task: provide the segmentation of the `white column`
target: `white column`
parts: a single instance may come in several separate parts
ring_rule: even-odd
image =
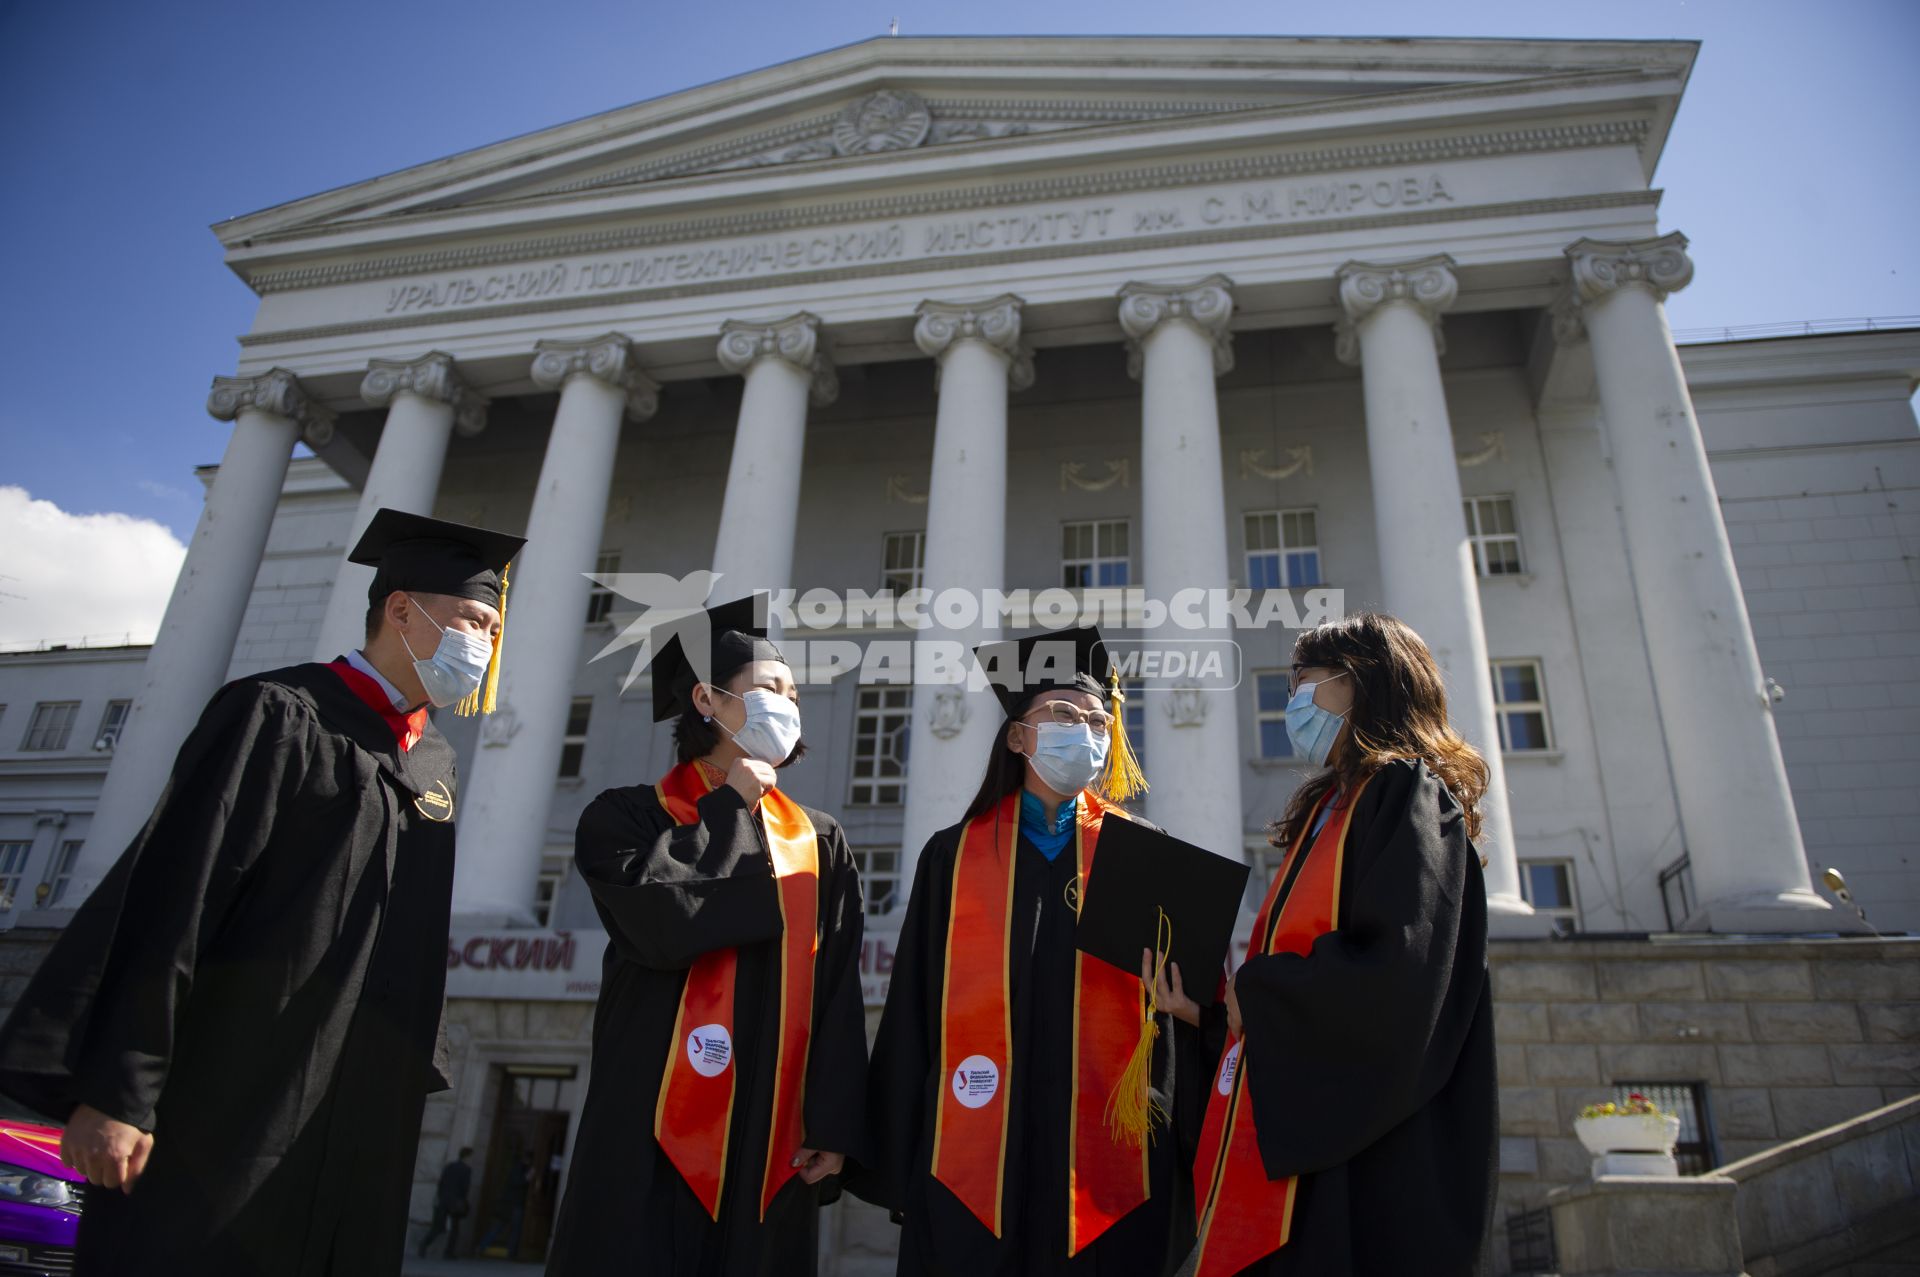
[[[720,576],[713,597],[715,602],[739,599],[757,590],[777,591],[790,587],[808,404],[827,405],[837,396],[837,381],[816,316],[803,312],[771,323],[725,322],[717,354],[726,370],[743,375],[745,382],[712,566]]]
[[[150,817],[180,748],[213,693],[224,683],[285,478],[293,447],[303,436],[316,447],[331,439],[334,415],[310,399],[292,372],[277,368],[252,378],[216,377],[207,406],[211,416],[236,423],[199,520],[118,744],[78,863],[68,901],[77,906]]]
[[[1141,533],[1142,586],[1149,599],[1169,604],[1182,590],[1227,591],[1230,581],[1224,485],[1215,379],[1233,366],[1228,325],[1233,306],[1230,281],[1217,274],[1189,285],[1128,284],[1120,292],[1119,321],[1129,343],[1129,370],[1142,384]],[[1176,836],[1235,859],[1245,859],[1237,691],[1179,685],[1147,679],[1145,702],[1145,768],[1150,785],[1147,813]],[[1233,637],[1230,629],[1182,629],[1170,615],[1167,624],[1145,636],[1149,644],[1163,640],[1168,647],[1220,648]]]
[[[1439,316],[1455,299],[1457,288],[1450,258],[1439,256],[1399,265],[1347,264],[1339,273],[1340,296],[1346,317],[1339,330],[1339,357],[1362,368],[1372,494],[1386,608],[1422,636],[1443,673],[1453,727],[1485,758],[1489,785],[1479,804],[1483,825],[1477,846],[1488,862],[1484,871],[1492,926],[1508,933],[1536,930],[1521,892],[1494,700],[1488,649],[1457,470],[1455,446],[1439,368]]]
[[[622,423],[648,419],[657,408],[658,386],[638,368],[627,339],[613,334],[588,342],[539,342],[532,372],[535,384],[561,393],[528,521],[525,546],[510,569],[497,711],[484,722],[476,755],[462,776],[454,913],[469,922],[529,924],[580,652],[590,579],[599,552]]]
[[[388,406],[388,414],[356,512],[316,644],[315,660],[327,661],[362,645],[374,568],[345,561],[377,511],[382,507],[431,516],[451,434],[456,429],[469,438],[485,427],[486,401],[463,385],[451,356],[435,351],[412,362],[372,359],[361,389],[362,398],[374,406]]]
[[[1021,299],[1006,295],[971,303],[924,302],[918,309],[914,340],[936,362],[938,394],[921,586],[937,597],[942,590],[964,590],[978,601],[987,589],[1004,589],[1008,395],[1033,383],[1032,356],[1021,340]],[[991,690],[968,692],[965,683],[940,683],[916,676],[901,854],[901,890],[895,906],[903,909],[919,851],[933,833],[959,820],[976,787],[1003,714]],[[974,624],[955,627],[934,622],[916,639],[962,646],[961,672],[971,667],[963,652],[1001,636],[998,617],[979,612]]]
[[[1814,891],[1751,627],[1693,407],[1665,314],[1663,298],[1689,283],[1693,271],[1683,235],[1630,242],[1579,241],[1568,248],[1578,314],[1589,337],[1628,547],[1698,904],[1686,926],[1717,931],[1822,931],[1851,928]]]

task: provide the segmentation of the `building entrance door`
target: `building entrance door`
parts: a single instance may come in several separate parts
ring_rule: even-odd
[[[499,1099],[491,1129],[480,1202],[484,1208],[476,1254],[536,1262],[544,1261],[558,1204],[557,1191],[566,1154],[571,1114],[562,1101],[577,1073],[576,1066],[503,1065]]]

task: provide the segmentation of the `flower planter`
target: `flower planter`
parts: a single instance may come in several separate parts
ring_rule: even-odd
[[[1604,1175],[1637,1175],[1676,1176],[1678,1172],[1673,1152],[1679,1131],[1679,1117],[1671,1115],[1636,1114],[1576,1118],[1575,1135],[1592,1156],[1592,1176],[1597,1179]]]

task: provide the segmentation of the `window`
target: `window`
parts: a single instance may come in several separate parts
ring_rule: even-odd
[[[1068,588],[1106,588],[1123,587],[1130,584],[1130,549],[1129,526],[1126,520],[1099,520],[1063,524],[1062,585]]]
[[[921,586],[925,552],[925,531],[915,530],[885,533],[883,540],[882,589],[893,591],[896,596]]]
[[[1694,894],[1689,856],[1683,855],[1659,873],[1658,882],[1668,931],[1676,931],[1692,913]]]
[[[1283,671],[1255,672],[1253,680],[1256,700],[1256,731],[1258,735],[1258,758],[1292,758],[1294,754],[1285,724],[1285,709],[1289,699],[1288,674]]]
[[[67,840],[62,842],[44,880],[46,891],[42,907],[53,908],[59,905],[72,881],[74,867],[84,840]]]
[[[867,686],[858,690],[850,803],[858,805],[897,805],[903,803],[907,771],[908,740],[912,706],[912,688],[908,686]]]
[[[596,580],[592,584],[588,597],[585,622],[590,625],[607,620],[610,615],[615,595],[611,588]],[[601,576],[618,573],[620,569],[620,553],[616,551],[603,551],[596,557],[595,574]]]
[[[868,916],[879,916],[890,912],[899,896],[900,884],[900,854],[898,848],[856,848],[853,854],[859,871],[865,903],[865,911]]]
[[[1714,1141],[1705,1083],[1699,1082],[1615,1081],[1613,1085],[1615,1103],[1625,1102],[1632,1094],[1642,1095],[1662,1110],[1680,1117],[1680,1128],[1674,1152],[1679,1172],[1683,1175],[1697,1175],[1712,1170],[1717,1163],[1713,1149]]]
[[[112,700],[108,704],[93,745],[95,751],[110,751],[115,748],[131,707],[131,700]]]
[[[1253,590],[1312,586],[1321,584],[1316,512],[1311,509],[1248,513],[1244,520],[1246,548],[1246,578],[1248,588]]]
[[[1138,680],[1123,680],[1120,685],[1121,691],[1125,698],[1122,721],[1129,745],[1138,762],[1144,770],[1146,763],[1145,724],[1146,716],[1146,705],[1144,699],[1144,684]]]
[[[79,706],[77,701],[45,702],[36,705],[27,733],[21,748],[26,751],[56,751],[66,749]]]
[[[32,845],[31,841],[0,841],[0,911],[10,911],[16,907],[18,894]]]
[[[571,854],[550,852],[542,857],[539,875],[537,879],[533,907],[536,925],[544,928],[550,925],[553,905],[558,892],[569,871],[571,863]]]
[[[1510,496],[1467,498],[1463,504],[1469,540],[1474,550],[1476,573],[1482,577],[1520,574],[1523,568],[1513,502]]]
[[[1571,935],[1579,931],[1579,913],[1574,888],[1574,873],[1571,861],[1524,861],[1520,861],[1522,896],[1537,914],[1552,918],[1556,934]]]
[[[578,778],[580,775],[593,703],[591,697],[575,697],[570,704],[558,774],[562,778]]]
[[[1539,661],[1532,659],[1493,661],[1491,665],[1501,747],[1506,752],[1548,751],[1552,749],[1549,721],[1545,704],[1543,679]]]

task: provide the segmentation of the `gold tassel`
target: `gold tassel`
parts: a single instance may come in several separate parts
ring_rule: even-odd
[[[1139,1147],[1143,1141],[1154,1138],[1154,1125],[1168,1122],[1168,1114],[1151,1093],[1150,1076],[1153,1047],[1159,1035],[1156,994],[1171,948],[1172,921],[1162,908],[1158,917],[1152,984],[1147,985],[1145,1012],[1141,1033],[1129,1061],[1106,1103],[1104,1121],[1111,1130],[1114,1142]]]
[[[503,568],[501,575],[500,610],[502,628],[499,636],[494,639],[493,650],[482,687],[461,700],[455,707],[455,713],[465,718],[477,714],[490,714],[495,711],[506,620],[508,569]]]
[[[1112,721],[1107,759],[1100,781],[1100,792],[1115,802],[1123,802],[1148,790],[1149,786],[1138,760],[1129,742],[1124,725],[1125,694],[1121,689],[1118,671],[1109,670],[1110,710]]]

